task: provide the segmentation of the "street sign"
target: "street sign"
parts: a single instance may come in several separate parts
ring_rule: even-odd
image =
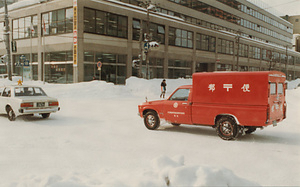
[[[98,61],[97,66],[99,71],[100,70],[101,70],[102,65],[101,61]]]
[[[144,50],[148,51],[146,50],[148,50],[150,46],[148,42],[145,42],[144,45]]]
[[[16,64],[17,67],[22,67],[22,63],[18,62]]]
[[[30,60],[25,60],[23,66],[30,66],[29,61]]]

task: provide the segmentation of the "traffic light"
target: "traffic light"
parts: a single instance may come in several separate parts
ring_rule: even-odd
[[[6,56],[8,55],[2,55],[0,58],[0,63],[5,63],[6,61]]]
[[[17,52],[17,45],[16,41],[12,41],[11,44],[12,52]]]

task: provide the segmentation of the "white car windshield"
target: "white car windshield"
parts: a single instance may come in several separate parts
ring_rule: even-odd
[[[23,96],[46,96],[45,92],[39,87],[16,87],[15,90],[15,95],[16,97]]]

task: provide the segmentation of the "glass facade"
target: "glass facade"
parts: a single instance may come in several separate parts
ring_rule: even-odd
[[[233,41],[223,39],[219,38],[218,41],[218,52],[224,54],[230,54],[232,55],[234,50]]]
[[[12,71],[16,74],[22,76],[23,72],[23,66],[20,66],[26,61],[30,62],[30,54],[19,54],[17,55],[13,55],[12,60],[13,67]],[[38,55],[37,53],[33,53],[32,56],[32,64],[29,63],[32,69],[32,79],[34,80],[38,80],[38,73],[37,69],[38,59]]]
[[[197,33],[196,36],[196,49],[198,50],[202,50],[206,51],[215,52],[216,46],[216,38],[211,36],[206,35]]]
[[[232,71],[233,69],[232,70],[233,66],[230,64],[217,64],[217,71]]]
[[[86,51],[85,53],[84,51],[84,81],[99,80],[103,80],[107,82],[111,82],[117,84],[125,84],[126,74],[126,69],[127,55],[109,53],[97,52]],[[97,65],[98,61],[102,63],[102,66],[100,70],[98,69]]]
[[[84,11],[84,32],[89,33],[104,35],[118,37],[123,38],[127,38],[128,26],[128,18],[125,16],[123,16],[111,13],[93,9],[85,8]]]
[[[71,51],[61,51],[57,52],[53,52],[47,53],[45,55],[46,59],[45,66],[45,80],[46,82],[55,83],[73,83],[73,52]]]
[[[258,14],[259,12],[252,9],[236,1],[234,2],[230,0],[218,0],[241,11],[250,15],[257,15],[257,19],[261,19],[261,20],[287,32],[286,36],[266,27],[262,26],[243,18],[225,11],[210,5],[197,0],[168,0],[170,1],[193,9],[206,14],[216,17],[235,24],[240,25],[247,28],[264,34],[283,41],[291,43],[291,38],[287,35],[293,33],[290,28],[262,14]],[[187,16],[181,14],[178,16],[190,22],[197,22],[197,18],[195,21],[192,21],[193,18],[187,19]],[[266,41],[265,39],[261,38],[254,37],[249,35],[245,35],[262,41]],[[275,44],[280,45],[280,42]]]
[[[14,40],[19,39],[23,39],[33,37],[37,37],[38,29],[37,30],[38,19],[37,15],[33,15],[35,16],[29,16],[21,18],[13,19],[12,31]],[[29,34],[32,33],[31,35]]]
[[[127,77],[132,76],[146,77],[149,72],[149,78],[169,78],[190,77],[194,71],[227,71],[236,69],[234,61],[230,63],[229,59],[236,59],[236,56],[242,57],[238,71],[253,71],[274,69],[298,76],[299,72],[290,70],[300,66],[300,55],[282,48],[256,41],[251,39],[265,40],[241,33],[240,42],[231,34],[222,30],[238,34],[237,28],[245,27],[244,32],[251,30],[252,33],[261,33],[283,41],[289,41],[289,35],[292,29],[265,15],[258,11],[246,6],[236,0],[219,0],[212,3],[206,0],[206,3],[196,0],[170,0],[165,4],[172,4],[172,6],[156,7],[156,12],[150,12],[149,32],[152,40],[165,45],[158,50],[149,52],[149,63],[146,67],[145,59],[140,67],[131,67],[130,62],[126,62],[128,57],[137,59],[141,50],[139,40],[144,39],[146,28],[146,10],[143,15],[133,5],[140,6],[140,0],[121,0],[120,9],[116,6],[110,6],[111,2],[107,1],[103,6],[88,7],[89,3],[82,7],[78,22],[83,29],[83,35],[77,37],[85,37],[85,33],[93,34],[93,38],[99,38],[108,37],[104,40],[106,48],[96,42],[92,42],[95,49],[89,47],[90,43],[80,43],[88,48],[78,52],[79,59],[85,58],[78,67],[85,69],[78,69],[80,81],[101,80],[118,84],[124,84]],[[29,59],[28,49],[23,51],[25,42],[19,40],[30,38],[31,29],[38,46],[34,46],[32,70],[34,80],[40,78],[45,69],[45,81],[56,83],[73,83],[73,52],[70,44],[60,44],[59,39],[67,35],[53,37],[53,44],[48,43],[44,61],[42,49],[38,55],[36,48],[42,46],[43,42],[38,41],[38,35],[51,36],[73,32],[73,7],[69,6],[63,9],[53,10],[46,10],[36,15],[30,15],[12,19],[12,38],[19,46],[20,51],[13,52],[13,73],[21,74],[21,69],[15,65],[22,54]],[[183,14],[176,10],[170,10],[165,8],[180,6],[194,9],[192,13]],[[194,10],[204,13],[211,19],[200,18]],[[6,73],[6,64],[0,64],[0,73]],[[120,42],[109,43],[109,37],[115,37],[114,42],[118,37]],[[233,14],[231,7],[240,11],[240,14]],[[97,62],[102,62],[102,68],[98,71]],[[118,46],[123,51],[114,51],[114,46]],[[237,26],[228,28],[231,22]],[[213,23],[217,18],[220,25]],[[0,39],[3,35],[3,30],[0,30]],[[221,10],[221,2],[226,11]],[[183,54],[179,58],[176,53]],[[56,46],[64,48],[58,50]],[[129,6],[124,3],[134,4]],[[42,32],[37,32],[40,27]],[[126,49],[126,44],[131,50]],[[189,53],[184,55],[183,51]],[[82,42],[89,42],[87,39]],[[4,26],[3,21],[0,26]],[[271,29],[275,27],[279,29]]]
[[[45,13],[42,14],[42,28],[43,35],[53,35],[67,33],[72,33],[73,31],[73,8],[65,8],[67,9],[62,9],[49,12]]]
[[[174,60],[170,59],[168,62],[168,78],[174,78],[172,79],[179,78],[186,78],[191,76],[192,75],[191,70],[191,66],[192,62],[191,61],[179,60]]]
[[[235,50],[235,54],[236,56],[239,50],[239,56],[242,57],[248,57],[248,45],[244,44],[242,44],[240,43],[238,47],[239,48]]]
[[[249,49],[249,57],[255,59],[260,59],[261,57],[261,48],[256,47],[254,46],[250,46]]]
[[[169,45],[188,48],[193,48],[193,32],[192,32],[185,30],[177,28],[170,27],[169,30]]]

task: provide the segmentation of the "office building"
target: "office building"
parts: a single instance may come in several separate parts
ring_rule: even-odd
[[[25,5],[13,4],[9,12],[11,39],[14,49],[12,53],[12,68],[14,73],[20,74],[22,69],[20,65],[24,58],[30,63],[33,80],[45,80],[46,82],[65,83],[88,81],[99,79],[117,84],[124,84],[127,77],[134,76],[148,78],[168,78],[191,77],[192,73],[197,72],[228,71],[252,71],[275,70],[281,71],[287,74],[288,79],[294,79],[300,76],[300,53],[292,50],[293,24],[245,0],[152,0],[151,4],[138,0],[58,0],[38,1],[31,0]],[[3,41],[0,45],[0,55],[6,54],[5,47]],[[4,63],[0,67],[0,73],[6,73],[6,67]],[[159,47],[150,47],[150,42],[159,43]],[[0,12],[0,22],[4,20],[3,8]]]

